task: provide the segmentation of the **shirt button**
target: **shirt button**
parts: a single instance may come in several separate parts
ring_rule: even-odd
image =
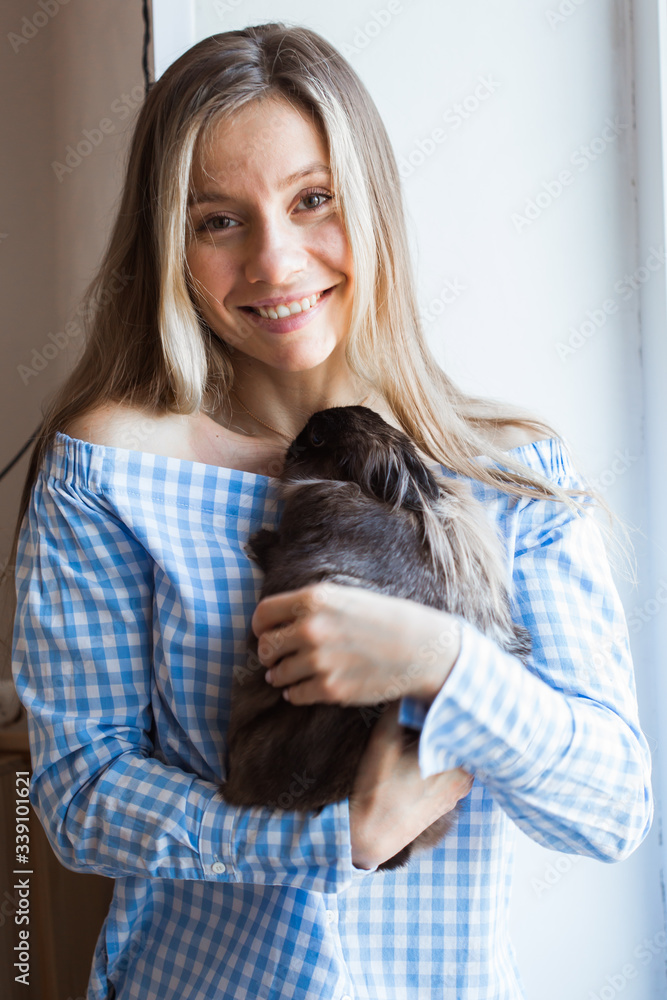
[[[225,864],[221,862],[217,861],[212,864],[211,869],[214,874],[220,874],[225,872],[226,868]]]
[[[352,1000],[352,999],[349,995],[345,995],[340,999],[343,1000]]]
[[[327,910],[326,913],[327,921],[330,923],[334,921],[335,919],[335,914],[332,910]],[[345,1000],[345,998],[342,998],[342,1000]],[[346,999],[349,1000],[349,997]]]

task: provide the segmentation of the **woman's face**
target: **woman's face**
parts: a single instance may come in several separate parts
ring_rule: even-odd
[[[253,103],[216,129],[209,157],[201,164],[195,163],[192,177],[198,200],[188,210],[194,233],[185,251],[199,294],[199,309],[212,330],[231,346],[273,368],[289,371],[309,370],[332,356],[332,362],[339,364],[351,317],[353,280],[351,251],[340,219],[331,202],[332,191],[327,146],[311,122],[283,100],[273,98]],[[278,311],[278,319],[252,311],[260,307]]]

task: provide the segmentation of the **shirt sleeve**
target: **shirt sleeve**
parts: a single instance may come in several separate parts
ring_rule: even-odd
[[[511,818],[528,836],[549,849],[591,856],[609,862],[624,859],[638,847],[650,829],[653,816],[650,749],[639,725],[634,676],[625,614],[611,574],[602,534],[589,500],[575,513],[562,502],[529,498],[520,505],[513,562],[512,616],[530,631],[534,648],[526,666],[466,621],[462,623],[461,651],[448,677],[430,705],[411,697],[403,697],[398,720],[420,730],[419,761],[423,778],[461,765],[481,781]],[[553,477],[567,487],[585,486],[584,480],[565,475]]]
[[[17,607],[14,624],[12,667],[17,690],[27,712],[33,769],[30,800],[58,859],[68,869],[116,877],[132,875],[282,885],[335,894],[376,869],[356,869],[351,860],[349,799],[327,806],[319,813],[229,806],[223,799],[218,785],[153,757],[151,696],[153,567],[151,556],[116,514],[109,499],[73,482],[58,481],[39,473],[19,537],[16,568]]]

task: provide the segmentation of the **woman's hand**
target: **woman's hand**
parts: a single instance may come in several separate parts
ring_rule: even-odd
[[[409,695],[432,700],[441,688],[455,661],[460,649],[460,623],[456,617],[413,601],[377,593],[363,588],[325,582],[271,596],[260,601],[252,617],[252,629],[259,638],[258,659],[271,671],[266,680],[282,689],[286,699],[295,704],[331,703],[349,706],[375,705]]]
[[[358,868],[371,868],[391,858],[441,816],[453,809],[459,800],[469,793],[474,779],[460,767],[422,779],[418,763],[418,736],[406,750],[403,730],[398,721],[398,701],[387,707],[374,728],[356,774],[354,788],[349,800],[350,830],[353,864]]]

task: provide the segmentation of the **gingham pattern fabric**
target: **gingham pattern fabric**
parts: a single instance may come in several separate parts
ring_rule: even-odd
[[[653,813],[649,748],[640,729],[626,623],[595,519],[552,501],[514,498],[472,481],[506,546],[514,616],[531,630],[534,647],[528,668],[466,623],[456,666],[431,705],[405,696],[399,719],[420,729],[419,762],[424,777],[461,764],[476,776],[453,831],[434,849],[414,855],[407,870],[356,870],[351,863],[348,799],[319,813],[231,807],[220,797],[233,662],[244,662],[247,631],[263,576],[242,550],[250,532],[277,524],[281,511],[273,480],[258,474],[84,442],[58,433],[39,473],[22,527],[17,561],[13,672],[20,698],[27,709],[34,772],[30,799],[63,866],[115,878],[114,896],[95,951],[87,1000],[275,1000],[518,1000],[524,996],[507,930],[515,825],[545,847],[612,862],[627,857],[647,835]],[[583,485],[562,440],[554,437],[512,449],[513,456],[566,486]]]

